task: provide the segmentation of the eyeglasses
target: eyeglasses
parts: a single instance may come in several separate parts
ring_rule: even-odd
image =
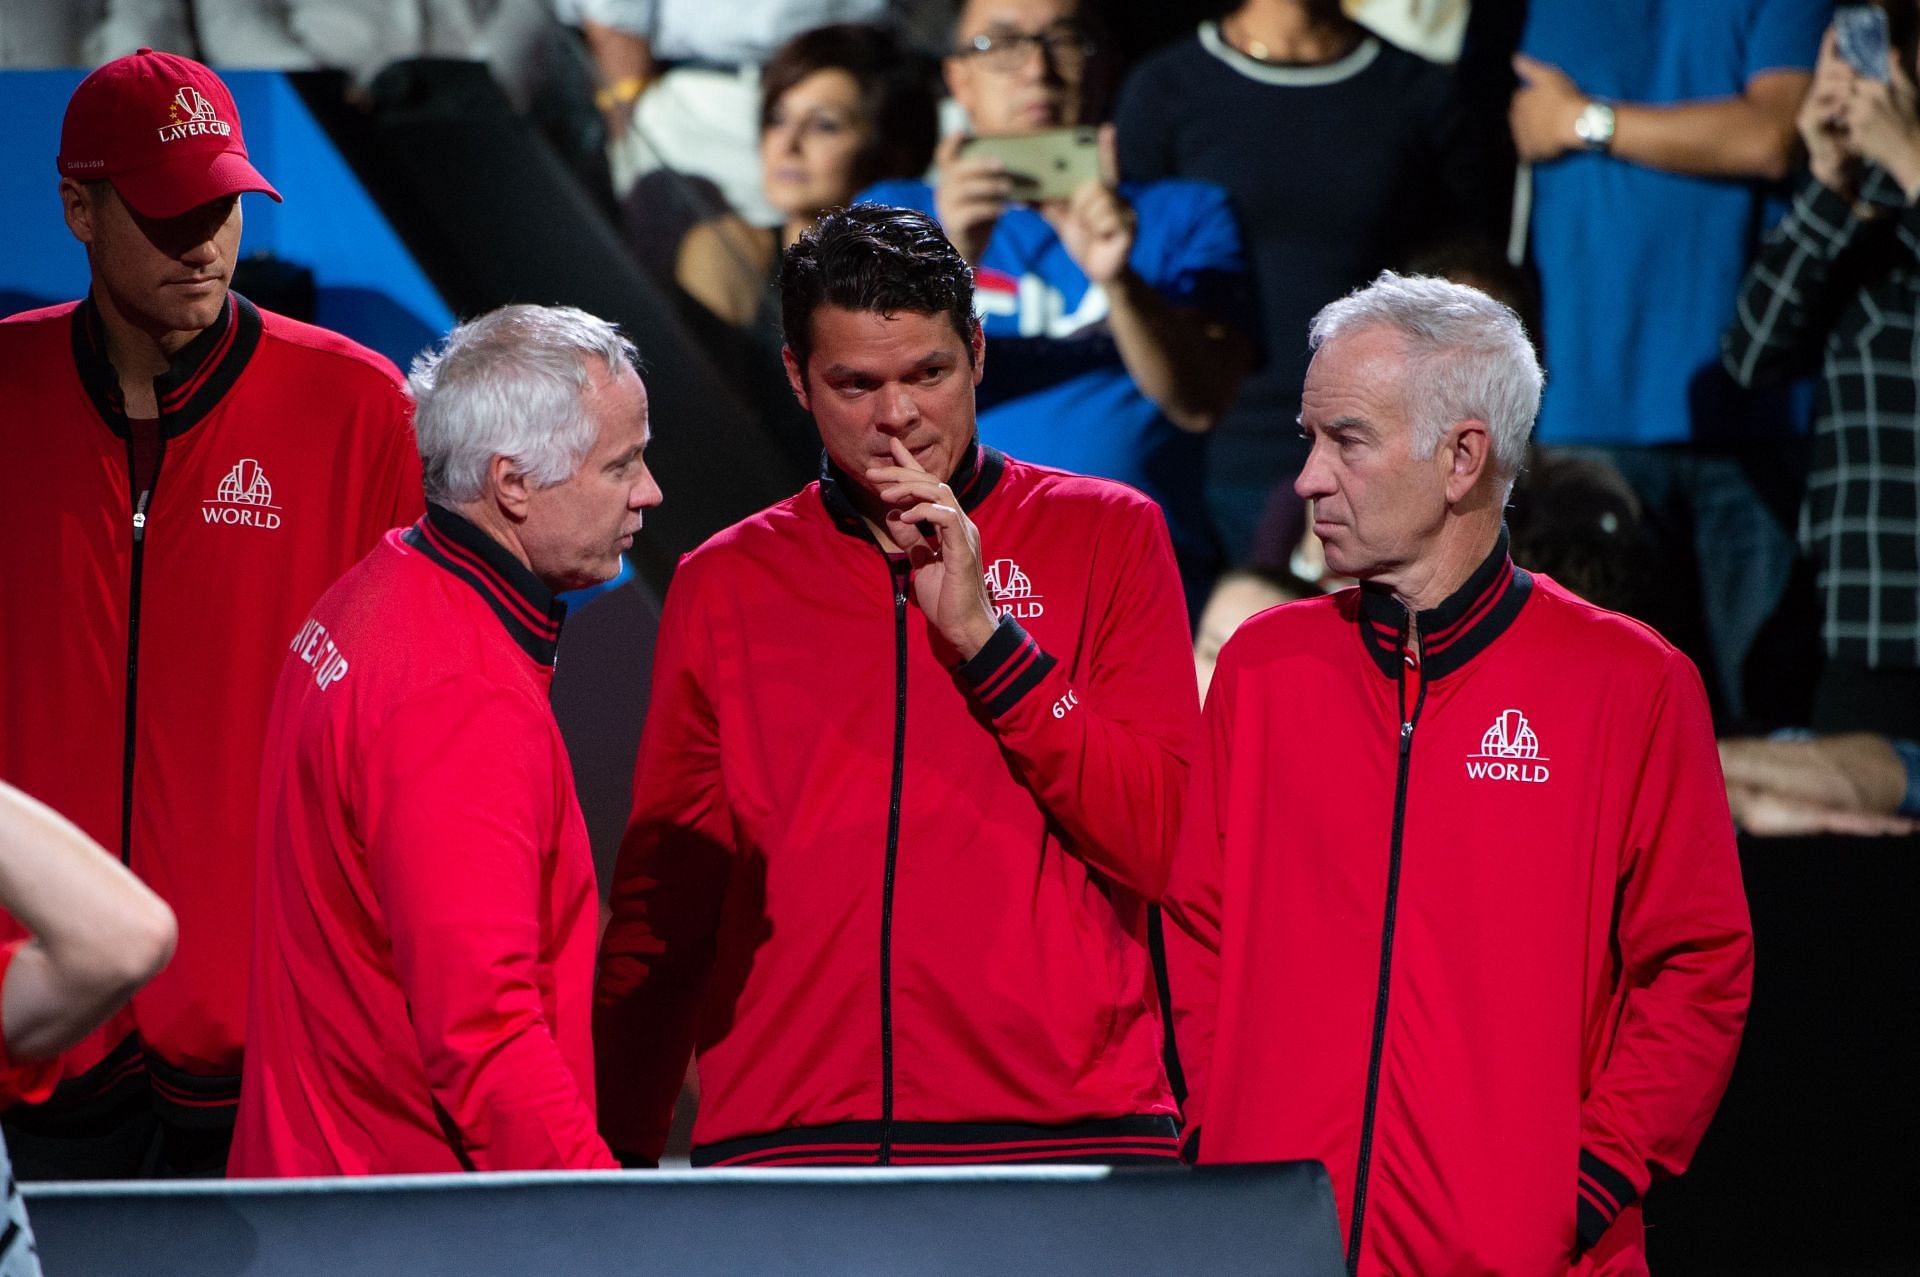
[[[987,68],[997,72],[1012,72],[1024,65],[1030,50],[1038,49],[1055,68],[1067,71],[1079,70],[1097,51],[1097,45],[1090,35],[1076,28],[1056,27],[1040,33],[1005,31],[981,33],[970,38],[955,51],[956,56],[977,58]]]

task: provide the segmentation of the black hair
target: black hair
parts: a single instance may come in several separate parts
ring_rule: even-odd
[[[768,130],[780,97],[812,74],[826,70],[842,70],[856,82],[869,139],[854,163],[855,191],[884,178],[919,178],[930,166],[938,137],[937,98],[933,65],[883,26],[843,22],[805,31],[786,42],[771,57],[762,70],[759,126],[762,133]]]
[[[1658,621],[1657,600],[1647,584],[1663,577],[1654,542],[1646,526],[1640,499],[1615,467],[1600,459],[1533,448],[1514,486],[1507,516],[1513,561],[1529,569],[1543,572],[1592,603],[1649,622]]]
[[[784,337],[803,373],[811,350],[811,316],[822,305],[886,315],[904,311],[930,316],[945,315],[967,348],[969,365],[973,358],[971,340],[976,324],[973,314],[973,271],[930,216],[915,210],[878,205],[861,205],[828,212],[784,252],[779,279]]]

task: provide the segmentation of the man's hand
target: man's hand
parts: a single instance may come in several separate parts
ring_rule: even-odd
[[[965,660],[975,656],[992,636],[997,624],[984,577],[978,533],[950,488],[919,464],[902,440],[889,440],[897,465],[869,467],[865,478],[888,509],[884,524],[886,534],[910,559],[914,598],[937,632]]]
[[[1104,287],[1113,284],[1127,268],[1136,233],[1137,219],[1134,209],[1114,188],[1097,179],[1088,179],[1074,193],[1056,224],[1063,246],[1091,283]]]
[[[1920,118],[1916,118],[1916,95],[1913,81],[1898,63],[1898,54],[1889,54],[1890,83],[1883,83],[1864,77],[1852,76],[1842,118],[1851,147],[1859,156],[1884,168],[1900,185],[1910,203],[1920,196]]]
[[[1531,163],[1548,162],[1582,145],[1573,126],[1589,100],[1561,69],[1523,54],[1515,54],[1512,65],[1522,84],[1511,99],[1509,115],[1510,128],[1519,159]]]
[[[1726,738],[1717,742],[1734,822],[1758,836],[1791,836],[1817,834],[1898,835],[1920,830],[1920,822],[1896,814],[1908,782],[1901,756],[1887,738],[1867,733],[1851,733],[1799,739]]]
[[[1104,287],[1114,284],[1126,269],[1137,231],[1137,216],[1132,206],[1117,190],[1116,134],[1111,124],[1101,126],[1098,137],[1101,177],[1084,182],[1063,205],[1051,205],[1046,211],[1067,252],[1091,283]]]
[[[1920,823],[1905,817],[1820,805],[1782,793],[1729,783],[1728,794],[1735,824],[1756,837],[1800,837],[1820,835],[1860,836],[1902,836],[1920,830]]]
[[[1843,198],[1851,199],[1857,194],[1859,158],[1850,144],[1845,116],[1855,74],[1838,52],[1834,31],[1830,26],[1823,38],[1811,86],[1796,115],[1796,127],[1808,154],[1809,166],[1814,178]]]
[[[999,158],[988,155],[962,156],[960,150],[966,139],[961,133],[945,137],[936,152],[935,215],[954,246],[969,263],[977,265],[998,220],[1007,207],[1012,185]]]

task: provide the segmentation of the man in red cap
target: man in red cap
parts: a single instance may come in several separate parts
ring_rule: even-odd
[[[8,388],[0,444],[26,481],[0,511],[8,593],[0,630],[0,775],[65,814],[131,866],[178,914],[180,937],[175,963],[119,1016],[64,1057],[62,1081],[47,1102],[7,1112],[4,1127],[23,1178],[218,1172],[224,1167],[241,1073],[257,804],[266,713],[284,652],[318,595],[390,529],[424,509],[408,399],[392,364],[338,335],[262,311],[231,291],[246,191],[281,197],[250,163],[231,93],[209,69],[188,59],[144,49],[103,66],[80,84],[68,106],[57,160],[65,222],[87,252],[92,284],[83,300],[0,320],[0,383]]]

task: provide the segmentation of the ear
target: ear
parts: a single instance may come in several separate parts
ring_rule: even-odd
[[[77,181],[71,178],[62,178],[59,183],[58,190],[67,227],[78,241],[90,247],[94,240],[94,206],[87,190]]]
[[[489,459],[488,477],[495,500],[505,514],[516,524],[527,517],[533,485],[526,475],[517,469],[513,460],[506,456],[497,454]]]
[[[975,386],[979,385],[983,377],[986,345],[981,321],[976,317],[972,322],[969,344],[971,349],[972,379]]]
[[[1454,424],[1443,439],[1441,449],[1447,460],[1446,498],[1449,504],[1457,505],[1463,501],[1492,469],[1491,436],[1485,423],[1477,419],[1468,419]]]
[[[790,387],[798,403],[804,410],[811,411],[809,399],[806,388],[805,375],[794,353],[789,346],[782,345],[782,360]]]

